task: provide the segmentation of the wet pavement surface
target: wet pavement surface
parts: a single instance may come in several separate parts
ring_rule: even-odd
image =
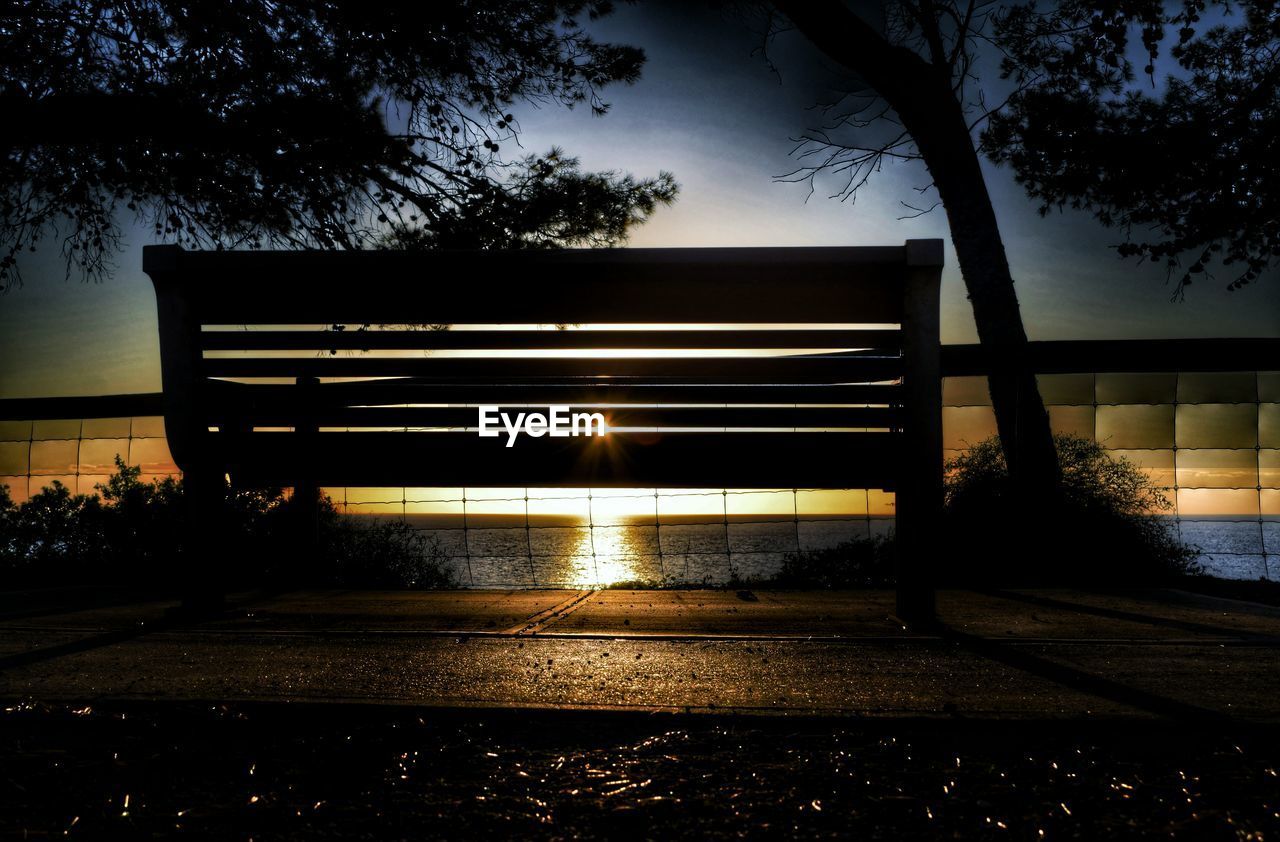
[[[1172,838],[1262,840],[1280,835],[1280,609],[1170,590],[1095,593],[1074,591],[942,592],[939,628],[915,633],[894,618],[890,592],[546,591],[324,592],[237,596],[227,612],[197,621],[172,612],[172,601],[84,598],[71,607],[49,593],[0,597],[0,838],[185,836],[198,839],[603,838],[854,837],[872,839],[1041,839]]]
[[[1270,723],[1280,721],[1280,609],[1248,603],[1155,589],[1104,594],[1073,591],[943,592],[938,596],[942,628],[928,634],[913,633],[893,617],[890,592],[611,591],[305,592],[268,597],[241,597],[221,616],[196,622],[172,618],[164,601],[0,614],[0,698],[74,702],[113,699],[241,701],[375,702],[402,705],[700,711],[999,719],[1163,718]]]
[[[493,838],[705,839],[709,838],[1008,839],[1148,839],[1265,840],[1278,832],[1280,743],[1259,733],[1215,733],[1143,723],[1107,726],[876,722],[697,716],[625,716],[568,712],[446,712],[368,706],[133,704],[78,707],[19,704],[1,712],[0,833],[11,838],[378,839]]]

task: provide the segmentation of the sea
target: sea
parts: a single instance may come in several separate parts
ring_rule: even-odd
[[[597,588],[623,583],[681,585],[721,585],[736,581],[768,578],[776,574],[789,554],[830,547],[852,539],[891,535],[892,517],[666,523],[624,521],[600,525],[549,523],[512,518],[489,518],[463,529],[460,523],[442,526],[438,518],[417,523],[411,514],[405,519],[426,535],[460,586],[480,588]],[[1210,575],[1233,579],[1280,579],[1280,522],[1252,519],[1170,520],[1170,528],[1178,530],[1183,541],[1200,549],[1199,562]]]
[[[834,546],[845,541],[891,533],[893,518],[861,518],[851,519],[705,522],[683,523],[623,522],[601,525],[550,525],[534,521],[526,528],[523,519],[477,526],[419,527],[437,549],[460,586],[480,588],[531,587],[603,587],[627,582],[674,585],[716,585],[738,580],[767,578],[777,573],[788,554]],[[413,526],[414,515],[405,518]]]

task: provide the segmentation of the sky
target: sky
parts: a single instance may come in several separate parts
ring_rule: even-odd
[[[555,144],[582,161],[584,168],[650,176],[669,169],[681,184],[680,198],[632,235],[632,247],[867,245],[897,244],[909,238],[948,237],[942,209],[914,220],[900,202],[919,205],[928,174],[917,164],[891,166],[876,174],[852,204],[826,198],[822,183],[812,196],[805,185],[779,182],[777,177],[795,168],[794,137],[823,121],[814,106],[831,98],[848,80],[794,32],[778,37],[770,51],[777,72],[755,52],[761,36],[734,13],[690,4],[641,2],[591,25],[598,38],[641,46],[649,58],[638,84],[606,90],[611,112],[600,119],[585,109],[525,106],[516,110],[525,151],[540,152]],[[1235,293],[1209,281],[1197,281],[1181,302],[1174,302],[1162,269],[1119,260],[1110,247],[1118,238],[1081,213],[1039,215],[1006,170],[987,166],[987,175],[1031,339],[1191,338],[1217,336],[1280,336],[1280,279],[1274,275]],[[131,226],[113,275],[98,285],[65,279],[61,259],[49,245],[25,262],[25,286],[0,295],[0,398],[150,392],[160,389],[154,296],[141,267],[141,246],[155,241],[143,228]],[[972,317],[950,248],[943,286],[943,342],[975,342]]]

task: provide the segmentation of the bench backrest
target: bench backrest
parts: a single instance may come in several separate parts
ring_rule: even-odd
[[[906,492],[938,497],[941,453],[938,307],[942,241],[921,240],[893,248],[647,249],[460,253],[346,252],[189,252],[173,246],[148,247],[143,262],[157,292],[167,435],[176,462],[185,471],[216,471],[243,485],[508,486],[863,487],[899,489],[900,521]],[[478,404],[492,404],[514,412],[552,405],[600,407],[611,427],[607,437],[522,437],[513,445],[475,433]],[[530,330],[519,325],[625,325],[622,329]],[[789,355],[759,355],[762,350],[790,349]],[[508,356],[475,355],[496,348]]]

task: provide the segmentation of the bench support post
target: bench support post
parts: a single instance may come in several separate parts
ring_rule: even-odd
[[[143,256],[143,270],[151,277],[156,291],[165,428],[170,453],[182,469],[186,514],[186,551],[178,581],[183,610],[201,613],[218,610],[225,600],[222,572],[228,561],[223,552],[225,490],[223,485],[224,469],[212,456],[202,412],[200,385],[201,377],[200,323],[188,297],[187,281],[180,265],[182,250],[180,246],[145,246]]]
[[[316,562],[319,549],[319,488],[314,478],[315,460],[321,458],[316,441],[319,431],[315,410],[319,377],[298,377],[295,381],[300,393],[299,406],[301,411],[294,428],[299,441],[299,459],[297,476],[294,483],[293,499],[296,561],[294,565],[294,574],[306,576]]]
[[[225,554],[225,491],[223,477],[213,465],[197,465],[185,472],[183,478],[184,496],[187,508],[187,556],[184,560],[180,586],[183,612],[205,614],[220,611],[225,605],[225,586],[222,572],[231,561]]]
[[[943,505],[939,294],[943,256],[942,240],[913,240],[906,243],[907,278],[905,283],[902,329],[904,373],[904,410],[900,484],[896,494],[897,612],[900,619],[912,626],[926,626],[936,621],[935,578]]]

